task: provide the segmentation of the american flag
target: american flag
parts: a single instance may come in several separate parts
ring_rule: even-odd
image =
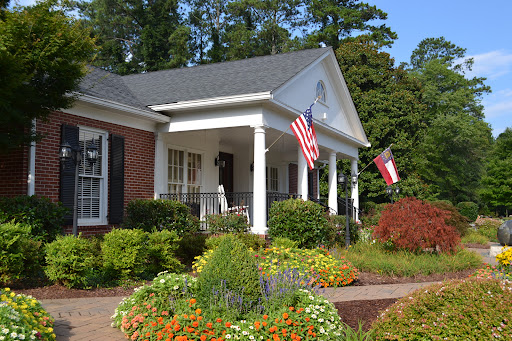
[[[311,107],[315,104],[313,103],[308,109],[293,122],[290,126],[298,141],[301,147],[304,156],[307,162],[310,169],[314,169],[314,161],[318,158],[319,154],[319,150],[315,131],[313,126],[312,119],[312,114]]]

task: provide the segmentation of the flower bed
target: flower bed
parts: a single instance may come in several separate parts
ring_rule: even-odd
[[[359,272],[352,264],[343,257],[335,258],[325,248],[309,249],[286,248],[280,247],[272,247],[259,252],[255,252],[254,255],[259,261],[259,269],[263,275],[268,277],[287,270],[296,270],[301,276],[306,277],[310,284],[317,285],[324,287],[340,287],[350,285],[358,278]],[[197,257],[193,267],[196,272],[199,274],[213,252],[213,250],[209,250],[201,256]]]
[[[45,311],[37,300],[29,296],[12,292],[9,288],[0,289],[0,340],[44,340],[51,341],[56,339],[56,336],[53,332],[54,319]]]
[[[261,314],[255,313],[250,313],[242,320],[231,321],[222,317],[209,316],[207,311],[198,307],[194,296],[196,292],[196,279],[188,275],[179,275],[168,273],[162,273],[152,281],[153,285],[146,285],[136,290],[133,295],[123,301],[118,307],[113,317],[114,321],[113,326],[120,328],[130,340],[199,340],[203,341],[244,340],[339,340],[344,330],[344,327],[333,304],[311,290],[301,289],[295,291],[295,304],[272,309]]]

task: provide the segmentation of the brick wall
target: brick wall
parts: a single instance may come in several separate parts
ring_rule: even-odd
[[[28,147],[22,147],[12,151],[7,154],[0,153],[0,196],[7,197],[12,197],[27,193],[28,163]]]
[[[130,201],[136,199],[152,199],[154,194],[154,161],[155,145],[153,132],[144,131],[106,122],[85,118],[60,112],[54,112],[46,122],[37,121],[37,131],[45,136],[36,146],[35,195],[44,196],[55,202],[59,201],[59,190],[60,164],[58,154],[61,138],[61,127],[63,123],[71,125],[79,125],[104,130],[110,133],[125,136],[125,164],[124,201],[125,205]],[[24,153],[20,153],[0,163],[0,195],[6,196],[25,195],[27,191],[28,148],[24,148]],[[79,231],[85,235],[99,233],[105,233],[111,230],[111,226],[79,226]],[[66,233],[71,232],[71,225],[64,228]]]

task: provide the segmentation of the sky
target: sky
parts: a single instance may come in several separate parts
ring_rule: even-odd
[[[468,77],[484,77],[488,79],[484,82],[491,87],[492,93],[483,95],[482,104],[484,105],[485,121],[490,124],[495,138],[508,127],[512,127],[512,21],[510,17],[512,10],[512,0],[489,0],[485,1],[469,0],[431,0],[427,1],[407,0],[362,0],[372,5],[374,5],[388,14],[388,19],[383,22],[398,34],[398,38],[391,48],[384,48],[395,60],[397,65],[401,62],[409,62],[411,53],[424,38],[444,36],[446,40],[467,49],[466,56],[474,58],[473,72],[467,73]],[[20,5],[32,5],[35,0],[17,0]],[[11,0],[11,6],[17,1]]]
[[[491,87],[492,93],[483,96],[482,104],[484,105],[485,121],[491,124],[495,138],[508,127],[512,127],[512,21],[510,17],[512,10],[512,0],[489,0],[485,1],[467,0],[432,0],[426,1],[404,0],[366,0],[369,4],[374,5],[388,14],[388,19],[383,22],[399,35],[392,47],[384,49],[395,59],[397,65],[401,62],[409,62],[411,53],[424,38],[445,36],[446,40],[466,49],[466,56],[474,58],[474,64],[472,73],[468,73],[468,77],[487,77],[485,84]]]

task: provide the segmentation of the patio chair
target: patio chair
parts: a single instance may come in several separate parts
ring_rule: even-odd
[[[235,213],[241,215],[245,215],[247,219],[248,222],[250,222],[249,213],[249,206],[245,206],[243,205],[239,206],[235,206],[229,207],[225,192],[223,185],[219,185],[218,188],[218,194],[220,206],[220,209],[221,213]]]

